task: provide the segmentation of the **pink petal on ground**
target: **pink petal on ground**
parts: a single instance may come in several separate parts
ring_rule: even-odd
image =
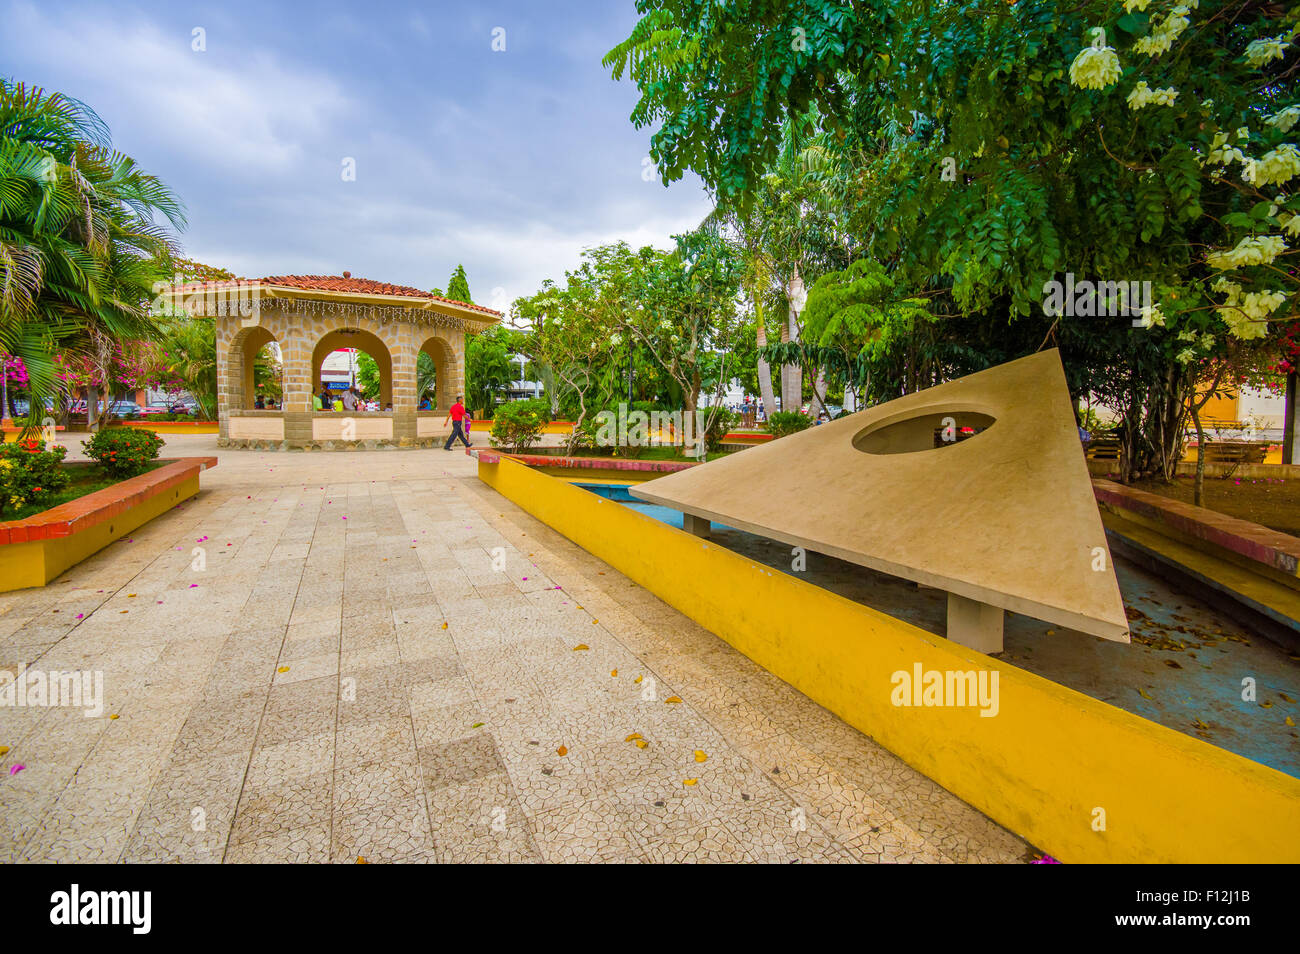
[[[10,767],[9,773],[11,777],[19,772],[24,770],[25,766],[21,764],[16,764]]]

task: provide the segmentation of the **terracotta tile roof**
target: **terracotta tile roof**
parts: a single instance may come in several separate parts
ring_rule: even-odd
[[[197,290],[201,288],[219,288],[249,281],[290,288],[359,294],[408,297],[451,304],[492,315],[501,316],[501,312],[479,305],[434,295],[414,287],[391,284],[362,278],[322,275],[283,275],[251,279],[189,284],[179,287],[181,291]]]

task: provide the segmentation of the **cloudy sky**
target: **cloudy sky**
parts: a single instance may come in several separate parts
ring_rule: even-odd
[[[212,3],[45,0],[0,0],[0,75],[74,96],[95,109],[111,128],[115,145],[174,188],[187,206],[189,226],[180,238],[189,256],[245,276],[340,272],[424,288],[444,287],[456,262],[464,263],[476,301],[499,307],[576,265],[582,248],[617,240],[667,246],[670,234],[694,227],[710,208],[703,189],[693,176],[667,187],[643,177],[651,130],[635,130],[628,118],[638,95],[630,82],[615,83],[599,63],[604,52],[627,36],[637,17],[632,0],[463,0],[316,2],[312,0],[222,0]]]

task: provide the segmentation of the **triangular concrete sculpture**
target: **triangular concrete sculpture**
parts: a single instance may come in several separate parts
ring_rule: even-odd
[[[631,489],[637,498],[685,512],[685,528],[703,534],[712,520],[949,592],[948,638],[988,653],[1002,650],[1002,610],[1009,610],[1111,640],[1129,642],[1128,625],[1080,441],[1058,352],[1053,349],[973,374]]]

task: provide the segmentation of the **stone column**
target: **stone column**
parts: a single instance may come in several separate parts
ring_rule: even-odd
[[[238,325],[232,330],[230,318],[216,317],[214,323],[216,360],[218,436],[221,441],[229,438],[229,416],[233,401],[236,405],[239,400],[239,391],[242,386],[243,374],[242,354],[232,345]]]
[[[283,413],[285,424],[285,440],[292,446],[300,446],[312,440],[312,424],[314,380],[311,362],[314,340],[309,340],[307,327],[301,318],[291,316],[277,310],[276,317],[281,334],[277,336],[280,345],[283,368]]]
[[[389,345],[392,371],[391,391],[393,407],[393,440],[400,446],[411,446],[417,439],[417,404],[416,400],[418,351],[417,330],[409,323],[403,323],[400,329],[396,330]]]

